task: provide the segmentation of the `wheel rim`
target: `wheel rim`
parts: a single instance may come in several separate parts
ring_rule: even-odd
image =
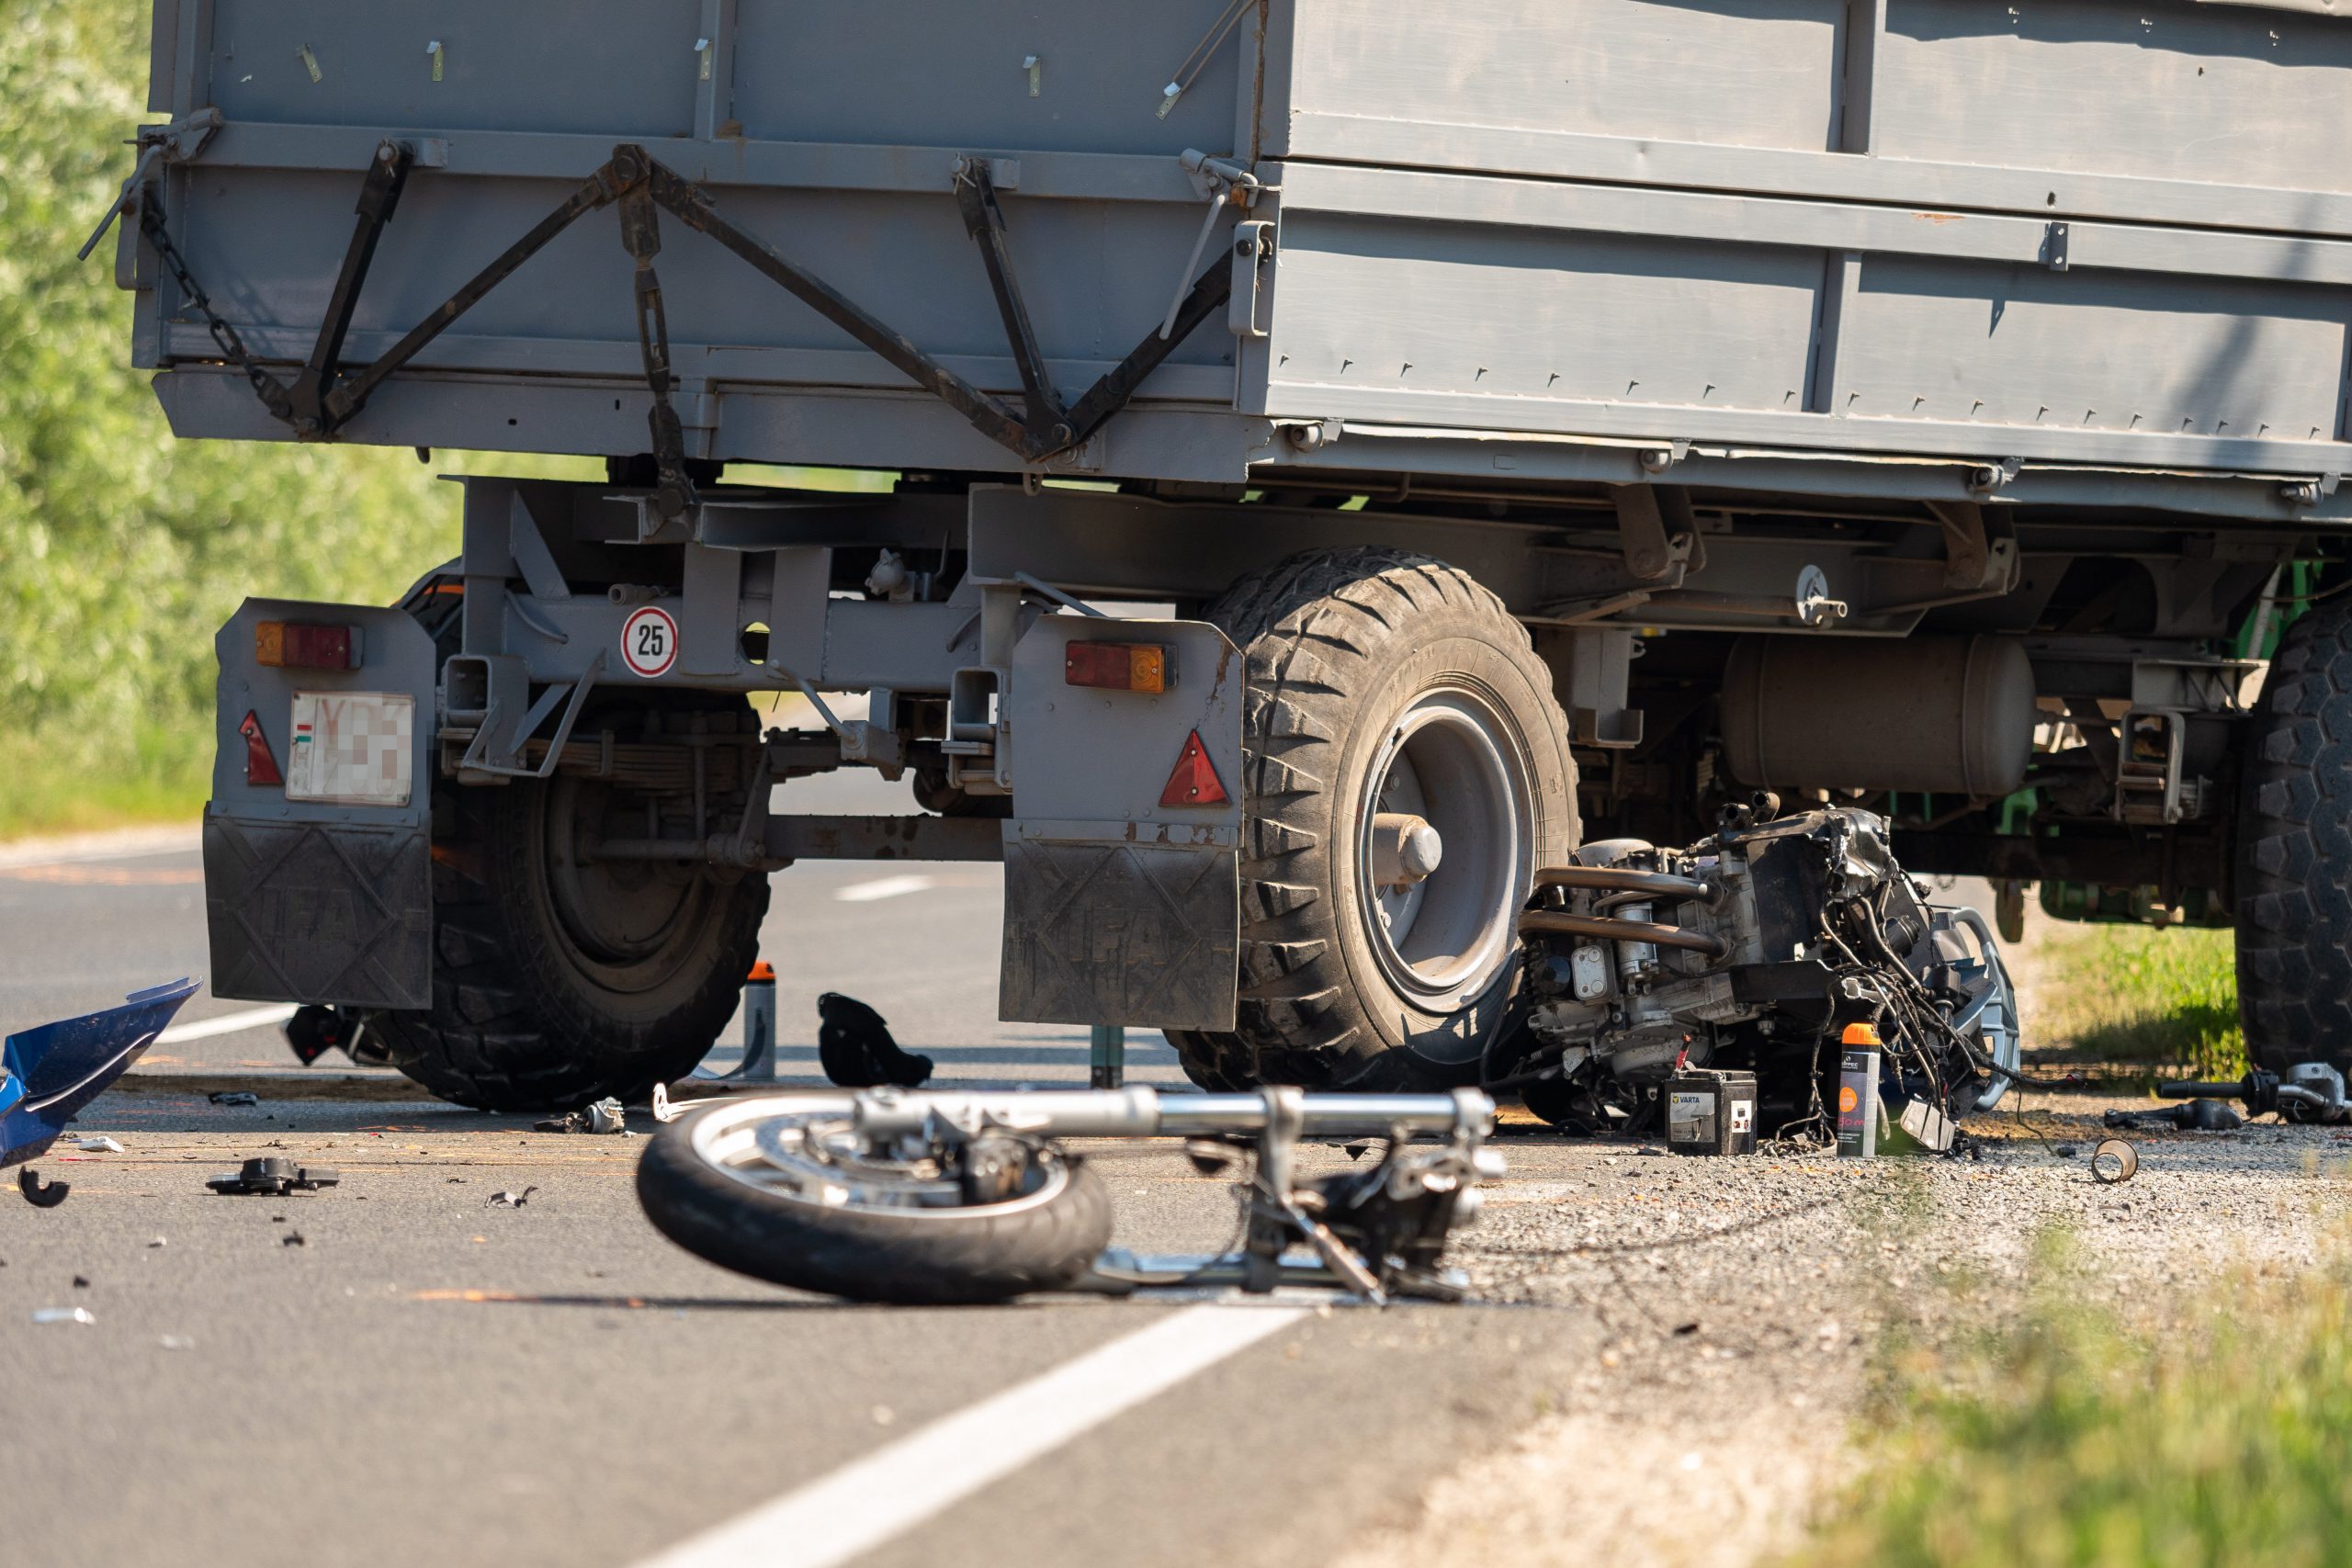
[[[684,1129],[689,1147],[698,1161],[732,1180],[773,1199],[831,1210],[881,1213],[915,1218],[1010,1214],[1047,1204],[1068,1187],[1070,1168],[1060,1158],[1041,1158],[1031,1168],[1024,1191],[1007,1201],[978,1204],[966,1201],[955,1179],[926,1168],[919,1151],[897,1150],[878,1154],[860,1148],[852,1134],[852,1096],[814,1094],[740,1100],[702,1112]]]
[[[588,854],[584,840],[611,829],[605,818],[615,804],[603,785],[560,777],[548,785],[541,823],[546,895],[572,964],[606,989],[626,994],[657,989],[694,959],[718,889],[692,868],[643,862],[610,862]]]
[[[1532,871],[1534,788],[1523,753],[1501,713],[1476,692],[1442,686],[1420,694],[1392,723],[1367,773],[1358,807],[1357,901],[1372,950],[1391,985],[1430,1011],[1453,1012],[1478,997],[1502,973],[1515,949],[1513,917],[1523,903]],[[1383,888],[1375,881],[1373,823],[1377,813],[1419,816],[1437,830],[1443,853],[1435,870],[1406,888]]]

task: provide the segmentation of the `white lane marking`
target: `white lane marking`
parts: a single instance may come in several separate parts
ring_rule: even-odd
[[[946,1417],[808,1484],[648,1560],[640,1568],[834,1568],[901,1533],[1102,1423],[1309,1314],[1310,1308],[1193,1305]]]
[[[927,890],[938,885],[938,878],[918,874],[902,874],[851,884],[837,889],[834,895],[836,900],[854,903],[875,901]]]
[[[168,1045],[281,1024],[292,1017],[297,1010],[293,1004],[257,1008],[198,1020],[168,1027],[157,1035],[154,1044]]]
[[[193,852],[200,847],[200,830],[192,826],[131,829],[23,840],[0,845],[0,869],[142,857]]]

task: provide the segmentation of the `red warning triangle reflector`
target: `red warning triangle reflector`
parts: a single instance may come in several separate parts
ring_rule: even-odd
[[[245,781],[249,785],[282,785],[284,782],[282,774],[268,747],[266,737],[255,712],[250,711],[238,728],[246,743]]]
[[[1159,802],[1162,807],[1206,807],[1228,804],[1228,796],[1216,773],[1196,730],[1191,732]]]

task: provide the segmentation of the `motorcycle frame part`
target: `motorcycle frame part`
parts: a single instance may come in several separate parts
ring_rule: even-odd
[[[1187,1137],[1256,1142],[1257,1166],[1247,1187],[1249,1210],[1241,1250],[1214,1258],[1138,1260],[1116,1249],[1103,1255],[1086,1288],[1115,1295],[1158,1286],[1227,1284],[1255,1294],[1290,1287],[1338,1288],[1379,1305],[1396,1292],[1456,1300],[1460,1286],[1435,1273],[1398,1269],[1391,1258],[1363,1256],[1321,1208],[1322,1194],[1296,1181],[1296,1150],[1301,1137],[1379,1137],[1389,1145],[1379,1166],[1355,1179],[1360,1203],[1377,1228],[1380,1205],[1437,1197],[1445,1206],[1421,1217],[1423,1244],[1476,1214],[1475,1182],[1502,1174],[1499,1157],[1485,1146],[1495,1122],[1493,1100],[1471,1089],[1442,1095],[1317,1094],[1284,1086],[1246,1094],[1162,1096],[1148,1087],[1116,1089],[933,1093],[888,1089],[761,1097],[776,1116],[845,1115],[853,1132],[870,1145],[908,1139],[928,1147],[995,1136],[1041,1143],[1068,1138]],[[710,1101],[673,1101],[657,1095],[655,1118],[665,1122]],[[756,1138],[764,1153],[772,1138],[763,1132]]]
[[[344,379],[336,364],[359,289],[415,156],[406,144],[386,141],[363,180],[360,218],[311,356],[294,390],[262,367],[196,281],[168,232],[153,190],[138,197],[141,230],[169,267],[187,304],[198,310],[225,357],[245,374],[269,413],[307,436],[328,436],[359,412],[376,389],[580,217],[616,201],[623,204],[623,238],[637,266],[636,308],[649,387],[656,461],[684,484],[682,429],[677,462],[670,462],[668,442],[678,418],[669,403],[672,382],[659,289],[650,264],[659,243],[650,208],[659,205],[691,229],[710,237],[956,411],[984,434],[1030,463],[1042,463],[1086,440],[1132,399],[1145,378],[1231,296],[1231,266],[1218,257],[1180,296],[1168,330],[1154,330],[1066,411],[1051,387],[1012,274],[1008,234],[984,159],[964,159],[956,175],[956,199],[982,255],[1023,384],[1026,415],[967,380],[838,290],[721,215],[706,194],[634,144],[623,143],[565,199],[369,365]],[[666,517],[675,517],[693,498],[665,479],[660,490]]]
[[[1589,916],[1551,909],[1530,909],[1520,914],[1517,926],[1520,935],[1562,935],[1626,942],[1647,943],[1697,953],[1713,961],[1725,957],[1731,950],[1721,939],[1712,934],[1656,922],[1603,916]]]
[[[2275,1111],[2285,1121],[2310,1124],[2352,1122],[2352,1105],[2342,1075],[2328,1063],[2312,1062],[2294,1065],[2283,1076],[2255,1067],[2236,1082],[2201,1081],[2172,1081],[2157,1085],[2158,1097],[2169,1100],[2236,1099],[2245,1105],[2249,1117]]]

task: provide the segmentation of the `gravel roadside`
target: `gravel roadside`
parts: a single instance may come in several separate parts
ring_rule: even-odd
[[[1811,1508],[1832,1496],[1852,1461],[1848,1437],[1876,1345],[1894,1320],[1929,1337],[2000,1317],[2020,1303],[2042,1236],[2063,1230],[2101,1305],[2144,1304],[2237,1267],[2300,1269],[2339,1230],[2351,1195],[2352,1133],[2259,1125],[2231,1134],[2132,1134],[2142,1166],[2130,1183],[2100,1186],[2087,1165],[2101,1111],[2124,1101],[2038,1095],[2028,1117],[2050,1143],[2000,1115],[1976,1126],[1991,1144],[1983,1160],[1695,1159],[1640,1155],[1632,1145],[1504,1145],[1515,1175],[1455,1250],[1483,1298],[1589,1313],[1607,1330],[1606,1348],[1508,1450],[1478,1458],[1428,1486],[1416,1524],[1360,1540],[1341,1568],[1509,1568],[1539,1562],[1725,1566],[1751,1562],[1797,1543]]]

